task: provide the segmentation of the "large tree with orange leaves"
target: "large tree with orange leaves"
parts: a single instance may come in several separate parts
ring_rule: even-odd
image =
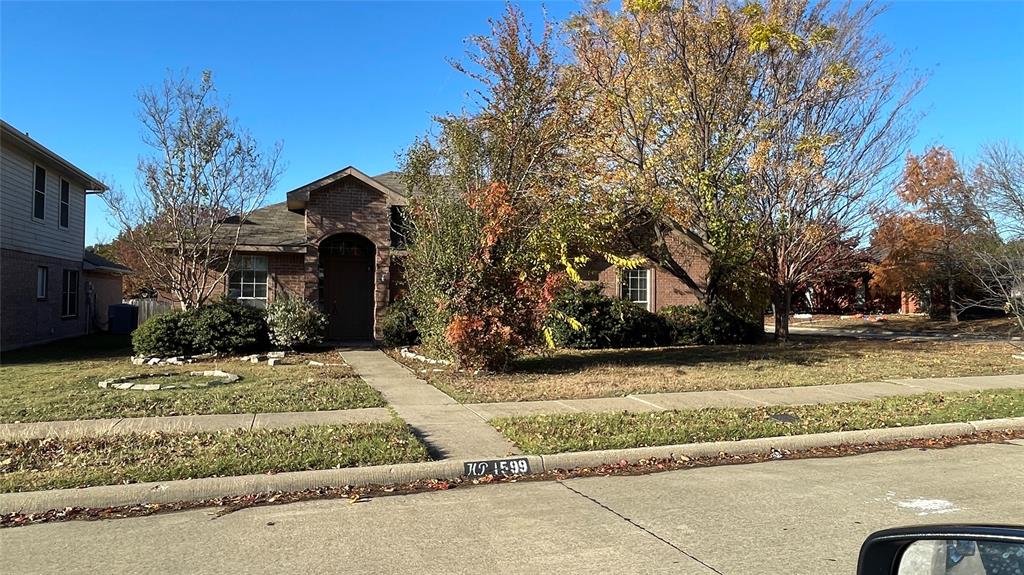
[[[901,204],[880,214],[872,238],[872,246],[881,259],[872,269],[875,284],[890,292],[907,291],[929,306],[931,313],[936,316],[946,316],[954,322],[958,320],[958,310],[965,305],[964,290],[972,290],[977,285],[970,271],[978,245],[994,238],[993,222],[981,202],[976,188],[961,168],[949,149],[934,146],[921,156],[911,155],[907,157],[903,175],[896,191]]]

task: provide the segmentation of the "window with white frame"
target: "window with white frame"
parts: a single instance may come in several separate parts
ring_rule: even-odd
[[[37,269],[37,291],[36,296],[37,300],[43,300],[47,299],[48,291],[48,267],[40,266]]]
[[[643,306],[649,309],[651,301],[650,292],[650,269],[628,269],[621,272],[622,283],[621,286],[621,298],[628,300]]]
[[[59,226],[62,228],[69,228],[70,208],[70,185],[67,180],[61,179],[60,182],[60,197]]]
[[[237,256],[229,278],[229,297],[242,300],[267,300],[268,265],[266,256]]]
[[[40,220],[45,219],[45,206],[46,184],[46,170],[41,166],[35,165],[34,183],[33,206],[33,217]]]
[[[61,315],[66,318],[77,317],[78,313],[79,270],[72,270],[64,269],[63,274],[62,301],[62,308]]]

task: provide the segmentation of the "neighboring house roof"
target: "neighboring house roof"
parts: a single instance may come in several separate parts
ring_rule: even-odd
[[[89,251],[83,251],[83,269],[87,271],[93,270],[97,270],[122,274],[131,272],[131,269],[127,267],[107,259],[99,255]]]
[[[0,120],[0,139],[6,144],[11,144],[26,150],[34,155],[45,159],[59,167],[65,172],[69,179],[76,179],[85,189],[87,194],[92,193],[101,193],[109,188],[100,181],[74,165],[62,157],[33,139],[26,133],[21,132],[5,121]]]
[[[407,187],[401,179],[399,171],[389,171],[384,173],[373,176],[373,179],[389,188],[400,195],[407,199],[410,197]]]
[[[253,211],[242,224],[239,231],[238,244],[246,246],[267,246],[300,247],[306,245],[305,218],[304,214],[288,211],[287,202],[278,202]],[[233,234],[234,226],[223,228]]]
[[[388,199],[388,204],[402,206],[408,204],[408,200],[396,190],[378,180],[367,175],[354,167],[350,166],[288,192],[286,204],[288,210],[301,210],[305,209],[310,193],[347,177],[352,177],[384,194]]]

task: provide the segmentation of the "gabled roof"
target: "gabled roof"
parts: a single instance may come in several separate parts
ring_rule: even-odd
[[[99,270],[123,274],[132,271],[127,267],[112,261],[85,249],[82,260],[84,265],[83,267],[86,271],[93,270]]]
[[[69,179],[74,179],[85,188],[86,193],[101,193],[108,190],[107,186],[38,142],[31,138],[25,133],[21,132],[5,121],[0,120],[0,140],[7,144],[11,144],[47,160],[65,171]]]
[[[347,177],[352,177],[372,188],[377,190],[386,196],[389,205],[403,206],[408,204],[407,199],[389,186],[369,176],[352,166],[345,168],[287,193],[286,205],[288,210],[304,210],[312,192],[318,190]]]

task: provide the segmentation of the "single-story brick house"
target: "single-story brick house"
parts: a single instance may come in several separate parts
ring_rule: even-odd
[[[385,308],[401,290],[403,248],[400,227],[402,208],[408,205],[407,190],[394,171],[372,176],[350,166],[288,192],[286,201],[255,210],[242,225],[233,266],[223,289],[231,297],[259,306],[281,297],[302,297],[320,303],[329,321],[328,338],[334,340],[368,340],[381,338],[380,321]],[[696,303],[696,297],[684,284],[663,269],[618,270],[608,265],[590,270],[586,280],[602,282],[608,295],[629,298],[655,311],[669,305]],[[706,275],[706,262],[693,250],[693,268],[699,277]]]

